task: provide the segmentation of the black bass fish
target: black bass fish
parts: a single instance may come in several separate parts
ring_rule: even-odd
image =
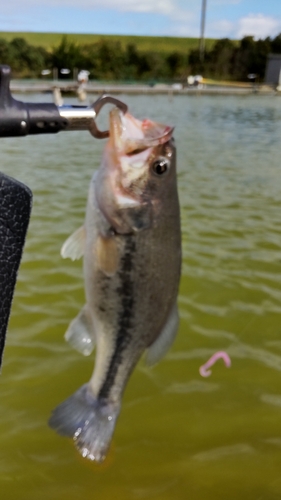
[[[166,352],[174,340],[178,327],[177,296],[180,276],[181,258],[181,242],[180,217],[176,176],[176,153],[172,136],[173,128],[147,120],[140,121],[116,108],[110,112],[110,136],[105,148],[100,168],[93,176],[90,186],[85,221],[84,225],[68,238],[62,248],[62,256],[74,259],[84,256],[84,269],[86,304],[76,318],[71,322],[65,335],[71,344],[85,355],[89,355],[96,344],[96,360],[92,379],[54,410],[49,423],[59,434],[72,437],[80,453],[91,460],[102,461],[108,450],[120,409],[122,395],[129,377],[142,354],[147,350],[147,362],[151,364],[159,360]]]

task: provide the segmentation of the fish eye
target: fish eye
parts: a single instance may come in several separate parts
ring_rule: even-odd
[[[157,175],[160,176],[164,174],[168,171],[170,164],[170,163],[166,158],[162,157],[160,157],[153,162],[152,167],[153,172]]]

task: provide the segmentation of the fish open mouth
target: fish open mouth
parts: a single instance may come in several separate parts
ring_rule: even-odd
[[[135,118],[127,112],[124,114],[119,108],[114,108],[110,114],[110,137],[113,142],[115,147],[123,154],[129,155],[136,154],[146,149],[166,143],[172,138],[174,127],[166,125],[146,119],[142,120],[142,121]]]

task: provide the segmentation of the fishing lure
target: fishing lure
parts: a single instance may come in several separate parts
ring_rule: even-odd
[[[204,365],[200,366],[199,371],[199,372],[202,377],[206,377],[210,376],[212,372],[209,368],[213,366],[216,362],[219,359],[223,359],[224,362],[226,367],[230,367],[231,365],[231,360],[229,356],[226,352],[222,351],[217,351],[219,352],[214,353],[211,357]]]

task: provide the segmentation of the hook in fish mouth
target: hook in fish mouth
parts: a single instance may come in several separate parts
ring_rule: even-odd
[[[123,114],[127,113],[128,109],[128,106],[123,102],[109,95],[105,94],[101,96],[100,96],[97,101],[93,104],[93,108],[96,113],[96,117],[97,116],[104,105],[109,103],[115,105]],[[109,137],[109,130],[103,131],[99,130],[99,129],[96,124],[95,120],[94,119],[91,123],[91,124],[89,129],[91,134],[96,138],[101,139]]]
[[[152,121],[148,119],[139,120],[126,111],[125,115],[119,108],[115,108],[110,111],[110,137],[115,147],[124,154],[132,156],[133,155],[168,142],[172,138],[174,127],[157,122]]]

